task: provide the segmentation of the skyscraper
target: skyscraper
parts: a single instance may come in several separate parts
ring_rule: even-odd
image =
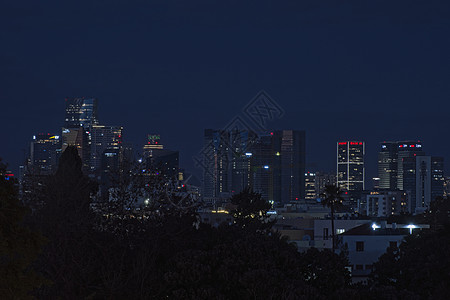
[[[397,189],[397,173],[398,165],[397,161],[398,157],[398,142],[383,142],[381,145],[381,150],[378,155],[378,168],[379,188],[382,189],[394,190]]]
[[[426,156],[420,141],[399,141],[395,142],[385,142],[381,144],[381,150],[379,154],[378,168],[380,180],[380,188],[384,189],[405,191],[409,196],[408,203],[409,211],[414,214],[422,213],[436,197],[444,195],[444,162],[442,157],[436,157]]]
[[[353,209],[357,209],[357,201],[360,199],[362,192],[365,188],[365,170],[364,165],[365,143],[361,141],[346,141],[337,143],[337,184],[347,195],[347,204]]]
[[[56,171],[58,163],[59,158],[61,153],[61,140],[59,135],[49,134],[40,133],[33,136],[30,147],[30,159],[29,168],[35,173],[43,175],[49,175]]]
[[[179,173],[179,151],[175,151],[164,149],[154,149],[151,155],[147,157],[145,161],[147,170],[155,171],[159,173],[161,171],[162,175],[168,178],[176,178]]]
[[[379,187],[381,189],[396,190],[404,190],[404,180],[405,172],[408,172],[404,166],[405,162],[404,159],[410,157],[421,156],[425,155],[422,149],[422,145],[420,142],[412,141],[399,141],[395,142],[385,142],[381,143],[381,149],[378,155],[378,177],[380,178]]]
[[[406,190],[405,185],[404,178],[408,172],[409,168],[405,167],[405,163],[407,163],[406,158],[413,158],[417,156],[422,156],[426,154],[422,149],[422,143],[413,141],[398,141],[397,144],[398,153],[397,164],[397,189],[402,190]]]
[[[280,204],[305,198],[305,131],[285,130],[272,132],[268,135],[258,136],[250,131],[229,131],[206,129],[205,134],[203,161],[204,168],[203,197],[220,197],[227,194],[237,193],[249,185],[254,191],[261,193],[263,198]]]
[[[258,136],[253,132],[245,130],[232,130],[230,133],[230,151],[231,185],[231,193],[238,193],[251,185],[251,161],[254,144]]]
[[[152,156],[152,151],[156,149],[164,149],[163,143],[161,141],[161,136],[158,134],[148,134],[147,137],[147,141],[144,145],[143,147],[143,151],[142,155],[143,159]]]
[[[230,132],[223,130],[206,129],[204,133],[203,162],[203,197],[220,197],[225,193],[231,193],[231,183],[230,160],[231,156],[230,149]]]
[[[444,165],[444,161],[442,157],[421,156],[415,156],[411,157],[407,157],[403,159],[404,175],[403,189],[410,192],[410,212],[414,214],[419,214],[424,212],[429,206],[431,202],[435,200],[438,196],[443,196],[444,192],[444,178],[443,173]]]
[[[110,150],[114,149],[121,150],[122,144],[122,137],[123,127],[121,126],[92,125],[87,132],[90,138],[90,172],[98,174],[95,175],[100,175],[102,164],[102,160],[103,154],[106,149]],[[121,161],[121,151],[117,151],[119,162]]]
[[[66,104],[65,128],[89,127],[98,124],[97,107],[97,98],[83,98],[65,98]]]
[[[90,169],[89,161],[90,159],[89,141],[89,137],[87,133],[82,126],[77,128],[62,128],[62,151],[63,153],[68,146],[75,146],[82,161],[82,167],[84,172],[88,172]]]
[[[364,163],[365,147],[364,142],[358,141],[348,141],[344,142],[338,142],[337,149],[337,183],[344,191],[362,191],[365,187],[365,172]]]
[[[280,154],[281,160],[281,165],[279,166],[281,173],[281,180],[280,184],[281,194],[281,202],[286,203],[305,198],[305,153],[306,149],[305,144],[305,132],[296,130],[283,130],[274,132],[275,140],[280,141],[281,139],[281,150]]]
[[[255,146],[255,150],[252,160],[253,187],[255,191],[261,193],[267,200],[282,204],[298,200],[305,199],[305,132],[297,130],[281,130],[272,132],[267,136],[261,136]]]
[[[316,175],[317,174],[308,172],[306,173],[305,174],[305,200],[314,200],[317,198],[316,189],[315,184],[316,186]]]
[[[280,152],[274,149],[272,141],[272,135],[263,135],[258,138],[253,147],[251,154],[251,173],[252,187],[254,191],[261,194],[263,199],[270,201],[274,201],[274,166],[279,164],[276,160],[279,160]]]
[[[83,97],[81,98],[66,98],[65,101],[66,106],[65,111],[65,121],[64,126],[62,129],[62,141],[63,143],[62,148],[63,152],[68,145],[72,145],[77,147],[79,156],[81,157],[83,165],[83,171],[88,172],[91,170],[90,157],[91,149],[90,151],[91,141],[90,129],[93,125],[98,125],[97,106],[97,98],[87,98]]]
[[[316,173],[315,179],[316,195],[319,197],[325,191],[325,187],[328,185],[336,185],[336,175],[335,173],[317,172]]]

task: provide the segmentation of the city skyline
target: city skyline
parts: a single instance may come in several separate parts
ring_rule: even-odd
[[[202,0],[112,0],[44,1],[0,1],[0,98],[2,119],[0,153],[0,299],[267,299],[446,299],[450,291],[450,256],[450,140],[445,138],[445,128],[450,127],[450,0],[315,1],[311,0],[216,1]]]
[[[374,145],[370,145],[368,151],[372,156],[365,155],[365,160],[364,162],[365,166],[369,166],[369,171],[365,170],[365,184],[371,189],[371,181],[373,177],[379,177],[379,157],[377,158],[380,149],[385,145],[391,143],[397,144],[403,142],[395,142],[387,140],[383,140]],[[9,169],[17,172],[20,166],[22,166],[30,154],[28,144],[32,141],[34,136],[48,134],[47,132],[52,132],[58,135],[62,135],[62,139],[64,142],[64,131],[67,121],[63,121],[64,111],[60,115],[60,124],[62,124],[59,129],[63,128],[63,132],[57,130],[44,130],[33,132],[28,140],[25,140],[22,144],[26,145],[22,149],[22,155],[24,159],[17,165],[13,165],[3,157],[2,158],[4,162],[9,163]],[[200,179],[202,176],[202,168],[194,164],[195,160],[195,157],[190,157],[186,154],[190,152],[194,149],[194,156],[198,154],[201,150],[201,144],[196,145],[189,145],[191,149],[181,146],[180,152],[181,162],[180,167],[186,169],[191,173],[196,175]],[[342,140],[331,141],[327,141],[327,144],[333,143],[334,149],[334,153],[332,153],[333,165],[326,165],[322,164],[320,165],[313,161],[311,161],[311,154],[306,151],[306,166],[305,171],[310,172],[330,172],[332,173],[336,171],[336,143],[338,143]],[[142,155],[142,151],[141,147],[148,138],[148,135],[143,136],[142,135],[138,141],[130,141],[129,137],[125,134],[123,138],[125,142],[132,145],[136,155]],[[169,147],[174,144],[174,139],[169,136],[163,136],[164,139]],[[103,119],[96,117],[96,126],[105,126]],[[446,157],[445,152],[443,151],[439,152],[439,148],[436,153],[429,154],[436,156]],[[308,142],[308,132],[301,130],[306,132],[306,149],[314,151]],[[274,131],[273,129],[267,129],[259,133],[264,135]],[[411,140],[407,143],[419,143],[421,146],[424,142],[417,140],[418,141]],[[73,99],[80,99],[84,98],[89,99],[93,99],[95,98],[79,96]],[[96,107],[96,109],[102,110],[101,101],[100,104],[96,103],[100,108]],[[128,133],[126,126],[120,126],[124,131]],[[158,132],[155,130],[147,130],[147,132]],[[327,157],[323,160],[330,160],[330,157]],[[278,128],[276,125],[270,128]],[[183,161],[183,159],[187,159],[188,161]],[[396,139],[399,140],[407,140],[405,139]],[[96,97],[95,101],[99,101]],[[133,136],[136,134],[132,134],[129,136]],[[159,138],[162,135],[158,134]],[[111,127],[111,125],[105,125],[107,126]],[[280,130],[286,130],[285,128]],[[201,132],[199,136],[202,136]],[[364,142],[364,139],[360,140]],[[65,101],[67,102],[67,97]],[[147,139],[144,137],[147,136]]]
[[[268,126],[269,130],[292,129],[306,131],[306,171],[332,171],[335,164],[335,143],[340,140],[361,140],[366,142],[366,180],[377,175],[377,152],[382,141],[413,140],[423,142],[429,155],[443,156],[447,162],[450,158],[445,151],[450,145],[439,133],[448,123],[445,112],[449,109],[448,75],[450,42],[445,38],[450,28],[446,17],[450,9],[449,4],[437,1],[427,5],[419,2],[369,3],[352,6],[336,3],[322,4],[264,2],[258,5],[244,4],[238,6],[195,2],[190,5],[171,3],[159,7],[144,3],[131,5],[78,3],[76,9],[69,4],[25,3],[2,4],[9,13],[2,18],[5,25],[0,29],[5,45],[0,51],[0,60],[5,69],[1,74],[0,86],[5,126],[0,130],[3,137],[1,156],[15,171],[25,158],[23,151],[33,135],[40,132],[59,132],[65,97],[96,97],[99,102],[99,119],[105,124],[124,126],[124,138],[136,146],[140,146],[148,132],[159,132],[171,149],[180,149],[180,167],[199,173],[192,159],[201,150],[203,129],[208,128],[224,128],[262,88],[284,109],[284,116]],[[32,50],[30,42],[41,46]]]

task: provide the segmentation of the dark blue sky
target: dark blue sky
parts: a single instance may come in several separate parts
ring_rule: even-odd
[[[274,129],[290,128],[307,130],[307,162],[312,169],[335,170],[336,141],[340,139],[358,139],[366,141],[368,177],[376,175],[376,154],[381,140],[420,139],[427,154],[444,156],[450,171],[450,141],[448,137],[450,100],[450,1],[235,1],[113,1],[4,1],[0,3],[0,95],[2,120],[0,156],[15,170],[32,135],[39,132],[59,132],[64,119],[64,98],[69,96],[96,96],[99,100],[100,122],[107,125],[124,125],[126,140],[140,146],[148,133],[161,133],[167,147],[181,150],[181,165],[193,170],[192,157],[201,149],[203,128],[220,128],[240,112],[244,105],[263,88],[286,110],[284,117],[271,125]]]

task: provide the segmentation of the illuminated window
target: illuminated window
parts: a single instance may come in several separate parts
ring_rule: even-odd
[[[345,232],[345,229],[336,229],[336,233],[339,234],[341,234]]]

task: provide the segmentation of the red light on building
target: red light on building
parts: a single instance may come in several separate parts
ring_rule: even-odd
[[[346,142],[339,142],[338,145],[346,145],[348,143]]]
[[[273,136],[274,134],[275,133],[271,132],[270,135]]]
[[[410,145],[410,147],[415,147],[415,145]]]

